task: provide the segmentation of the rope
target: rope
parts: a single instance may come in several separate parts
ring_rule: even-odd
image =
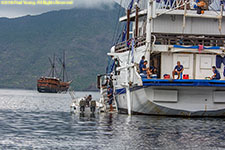
[[[106,74],[112,73],[108,71],[111,69],[111,62],[112,60],[110,56],[108,56],[108,64],[106,70]]]
[[[114,36],[113,37],[113,43],[114,41],[113,45],[115,45],[119,40],[121,36],[121,34],[122,33],[118,33],[120,27],[121,29],[121,25],[119,25],[119,21],[116,28],[116,32]],[[132,1],[130,2],[127,9],[130,9],[130,11],[133,7],[134,0],[130,0]],[[122,9],[119,10],[118,19],[119,19],[120,14],[121,10]],[[115,41],[114,42],[115,39],[118,35],[119,34],[119,36],[117,40]],[[120,6],[122,4],[122,0],[120,2]],[[139,4],[139,0],[137,1]],[[126,27],[126,24],[125,25]]]
[[[118,21],[120,16],[121,8],[121,7],[120,8],[118,14],[117,19],[116,23],[117,21],[117,23],[115,27],[113,36],[112,40],[112,44],[113,46],[115,42],[114,41],[118,31],[119,26],[118,28],[119,24],[119,22]],[[121,5],[122,4],[122,0],[120,0],[120,7]]]
[[[115,43],[118,43],[122,35],[123,34],[120,34]]]
[[[112,40],[112,43],[110,44],[115,45],[115,40],[117,33],[118,35],[119,22],[118,22],[120,15],[122,7],[120,7],[117,17],[116,23],[117,22],[115,25],[115,27],[113,35],[111,42]],[[112,57],[108,56],[108,63],[106,69],[106,74],[110,73],[109,72],[109,71],[111,64],[111,58]],[[120,4],[119,2],[120,6],[121,6],[123,0],[120,0]]]

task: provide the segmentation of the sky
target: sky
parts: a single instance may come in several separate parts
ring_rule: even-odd
[[[13,4],[3,4],[3,2],[13,1],[14,3],[24,1],[22,0],[0,0],[1,1],[0,6],[0,17],[14,18],[29,15],[36,15],[44,13],[50,11],[64,9],[70,9],[75,7],[78,8],[101,8],[102,5],[111,5],[115,2],[119,3],[122,1],[122,5],[126,5],[127,4],[127,0],[58,0],[59,1],[73,1],[73,5],[29,5],[21,4],[23,5]],[[38,1],[36,0],[24,0],[27,1]],[[54,1],[56,0],[51,0]],[[48,1],[50,0],[46,0]]]

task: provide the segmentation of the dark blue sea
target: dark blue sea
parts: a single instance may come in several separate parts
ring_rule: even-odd
[[[100,114],[95,116],[95,117],[87,115],[83,117],[70,113],[70,105],[72,101],[69,94],[40,94],[35,91],[15,90],[0,90],[0,149],[25,150],[39,149],[44,150],[99,150],[190,150],[225,150],[225,118],[178,118],[172,117],[140,116],[134,116],[130,117],[126,115],[118,114]],[[76,96],[80,97],[89,94],[89,92],[77,92]],[[98,93],[91,93],[95,99],[99,98]]]

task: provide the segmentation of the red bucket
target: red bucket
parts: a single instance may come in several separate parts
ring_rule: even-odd
[[[189,75],[188,74],[184,74],[183,77],[183,79],[189,79]]]
[[[170,75],[169,74],[165,74],[164,77],[164,79],[170,79]]]

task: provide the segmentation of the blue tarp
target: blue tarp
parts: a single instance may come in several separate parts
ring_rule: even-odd
[[[225,80],[211,80],[195,79],[186,79],[188,80],[182,79],[184,80],[177,79],[173,80],[161,79],[142,79],[144,87],[145,86],[184,86],[201,87],[225,87]]]
[[[192,49],[199,49],[199,46],[187,46],[177,45],[173,45],[174,48],[179,48]],[[203,49],[217,49],[217,50],[221,48],[219,46],[215,46],[209,47],[204,46]]]

